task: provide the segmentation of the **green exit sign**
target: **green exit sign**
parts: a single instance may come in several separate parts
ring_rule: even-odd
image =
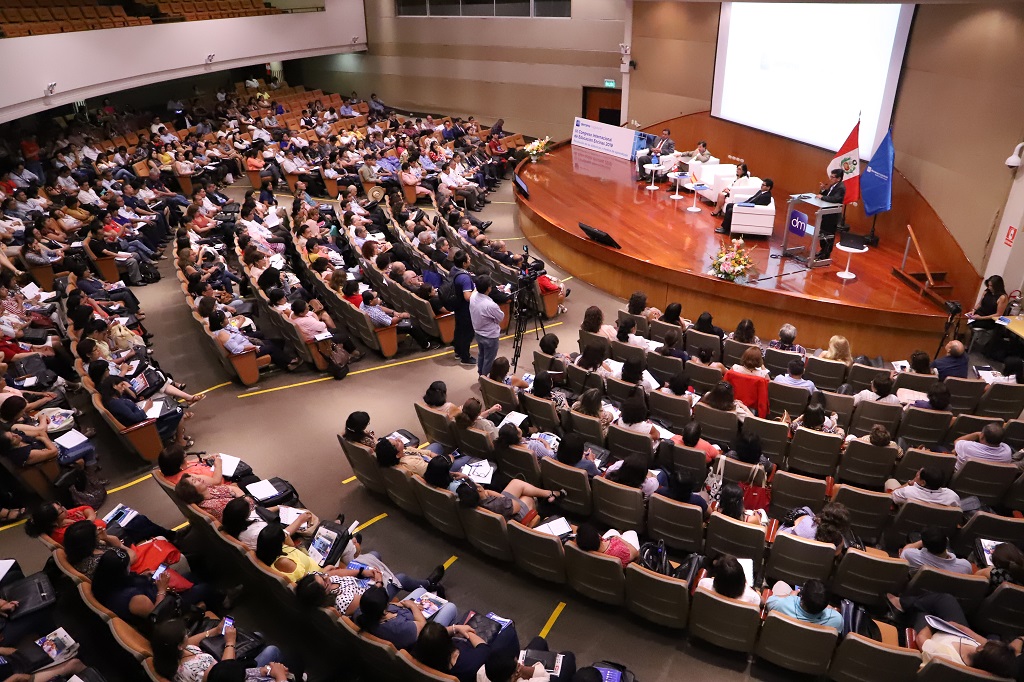
[[[615,79],[605,79],[604,82],[604,87],[609,88],[614,88],[616,87],[616,83]]]

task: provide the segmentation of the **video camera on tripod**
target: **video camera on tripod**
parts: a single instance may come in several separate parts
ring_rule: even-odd
[[[539,259],[530,255],[528,245],[523,245],[523,259],[519,269],[519,273],[516,287],[520,289],[527,285],[531,285],[536,281],[539,276],[547,274],[546,270],[545,263]]]
[[[519,267],[516,288],[513,293],[513,308],[515,312],[516,322],[514,332],[512,365],[514,369],[518,367],[518,362],[522,349],[523,338],[528,325],[532,320],[535,336],[539,339],[540,335],[544,330],[542,309],[535,293],[535,284],[539,276],[547,275],[544,262],[536,258],[531,258],[528,246],[524,245],[522,262]]]

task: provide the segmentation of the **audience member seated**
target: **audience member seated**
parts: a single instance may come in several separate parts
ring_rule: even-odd
[[[587,332],[603,336],[610,341],[616,339],[617,331],[615,327],[604,323],[604,316],[602,310],[596,306],[591,306],[586,309],[580,329]]]
[[[142,423],[151,418],[146,414],[154,405],[152,398],[141,401],[142,405],[137,404],[137,398],[128,379],[117,376],[107,376],[99,388],[104,405],[119,422],[127,427]],[[164,409],[156,419],[156,429],[164,442],[177,444],[186,447],[190,447],[195,443],[190,437],[186,436],[183,422],[192,415],[177,405],[168,409],[166,404]]]
[[[844,336],[834,335],[829,339],[828,348],[819,355],[821,359],[836,361],[842,362],[848,366],[853,365],[853,358],[849,341]]]
[[[659,494],[663,494],[670,499],[700,507],[704,515],[707,516],[709,508],[707,500],[698,492],[691,471],[681,470],[668,474],[668,484],[664,490],[659,490]]]
[[[810,508],[805,506],[791,512],[787,522],[780,528],[779,533],[784,534],[791,534],[806,539],[810,539],[835,545],[837,550],[837,554],[841,554],[845,547],[845,537],[851,533],[850,518],[849,510],[842,503],[828,502],[817,515]],[[794,519],[792,524],[788,523],[790,518]]]
[[[703,396],[702,404],[715,409],[735,414],[741,423],[748,416],[753,416],[753,414],[743,403],[735,398],[732,384],[726,381],[722,381],[717,384]]]
[[[772,590],[772,595],[767,598],[765,606],[768,611],[775,611],[798,620],[834,628],[841,636],[844,632],[844,621],[840,612],[829,606],[829,596],[824,584],[819,579],[810,579],[800,588],[793,589],[783,583],[777,583]],[[786,595],[787,589],[791,591]]]
[[[838,424],[838,416],[835,412],[827,413],[823,403],[817,400],[825,398],[822,394],[816,393],[804,410],[802,414],[790,422],[791,435],[795,435],[796,431],[800,428],[832,434],[845,438],[845,431]]]
[[[914,407],[938,411],[949,411],[949,407],[951,400],[951,394],[944,382],[937,381],[927,390],[927,398],[922,400],[917,400],[907,406],[907,408]],[[953,414],[950,414],[951,419]]]
[[[468,625],[451,625],[447,627],[437,622],[428,622],[422,628],[412,651],[417,660],[428,667],[456,678],[461,682],[477,682],[478,671],[485,666],[494,652],[506,656],[518,656],[520,646],[514,623],[502,628],[490,645],[484,640]]]
[[[698,450],[702,452],[708,465],[721,454],[721,447],[713,444],[702,438],[702,429],[700,423],[695,420],[690,420],[683,428],[678,440],[674,438],[673,440],[680,443],[684,446]]]
[[[890,479],[886,481],[885,486],[886,491],[891,493],[893,504],[901,505],[909,501],[914,501],[951,506],[960,506],[960,498],[958,494],[949,488],[942,486],[944,475],[938,470],[927,466],[918,470],[914,478],[901,486],[896,479]]]
[[[248,498],[240,497],[229,501],[223,511],[221,529],[228,535],[237,539],[253,551],[257,549],[260,532],[269,525],[260,515],[258,510],[250,505]],[[291,524],[284,528],[285,535],[284,542],[290,545],[296,545],[295,538],[302,536],[311,537],[319,523],[319,519],[311,512],[303,510]]]
[[[578,547],[584,551],[601,553],[618,559],[624,568],[638,559],[640,544],[636,531],[631,530],[621,533],[614,529],[609,530],[602,536],[592,524],[584,523],[578,527],[575,540]]]
[[[82,506],[66,509],[57,501],[41,503],[33,507],[31,515],[26,524],[26,531],[33,538],[44,534],[56,542],[62,544],[67,529],[79,521],[89,521],[99,529],[106,530],[106,522],[89,506]],[[176,538],[176,533],[153,522],[144,514],[138,513],[126,524],[120,526],[119,532],[125,545],[133,545],[158,536],[162,536],[173,543]]]
[[[915,350],[910,356],[908,361],[909,367],[909,371],[918,374],[928,374],[937,375],[937,370],[931,367],[931,356],[923,350]]]
[[[463,480],[455,490],[462,508],[473,508],[478,506],[502,516],[507,520],[514,520],[527,525],[533,525],[528,518],[537,509],[537,500],[544,497],[551,505],[566,494],[564,490],[544,490],[518,479],[512,479],[501,492],[488,490],[473,481]]]
[[[762,341],[756,336],[755,327],[753,321],[748,318],[744,318],[738,323],[735,331],[729,333],[727,338],[741,343],[748,344],[760,345]]]
[[[806,358],[807,350],[802,346],[795,343],[797,335],[797,330],[795,326],[787,323],[782,326],[779,331],[778,338],[769,342],[769,347],[783,351],[799,353],[802,359]]]
[[[780,384],[790,386],[803,388],[814,394],[817,390],[813,382],[803,378],[805,367],[804,361],[794,359],[788,363],[787,369],[789,373],[776,376],[773,381]]]
[[[559,682],[578,682],[576,676],[576,660],[573,652],[557,652],[562,657],[559,675],[555,676],[547,671],[542,663],[538,662],[531,666],[520,663],[517,656],[506,651],[493,651],[484,666],[477,673],[476,682],[518,682],[522,680],[528,682],[548,682],[552,680]],[[523,649],[530,651],[550,651],[545,639],[539,636],[529,642]]]
[[[743,353],[739,363],[733,365],[732,370],[736,372],[767,378],[769,377],[769,370],[764,366],[762,352],[757,348],[748,348]]]
[[[220,662],[235,660],[235,647],[237,632],[234,626],[221,623],[214,627],[190,636],[185,620],[175,618],[156,625],[150,638],[153,652],[153,667],[159,675],[172,682],[203,682],[208,679],[210,671],[219,662],[212,655],[205,653],[198,645],[204,639],[221,634],[222,629],[225,642]],[[275,645],[268,645],[252,658],[257,667],[262,668],[280,662],[281,652]]]
[[[607,428],[616,418],[613,412],[605,407],[600,389],[594,388],[589,388],[582,393],[577,401],[572,404],[572,410],[581,414],[599,419],[603,432],[607,433]]]
[[[1013,647],[998,640],[991,640],[971,629],[969,622],[956,598],[949,594],[930,592],[918,594],[886,595],[893,610],[902,615],[904,621],[914,627],[916,644],[921,651],[924,663],[934,658],[941,659],[960,665],[964,665],[1003,678],[1013,678],[1017,670]],[[937,617],[952,624],[967,637],[933,630],[927,622],[927,616]]]
[[[1024,553],[1017,546],[1007,542],[1000,542],[993,550],[990,556],[991,565],[980,569],[975,573],[989,579],[991,589],[994,589],[1004,582],[1016,585],[1024,585]]]
[[[222,522],[224,508],[233,499],[246,496],[245,492],[235,484],[229,483],[211,484],[206,476],[194,476],[184,473],[175,486],[175,495],[186,504],[195,504],[218,520]]]
[[[96,600],[141,632],[148,632],[150,628],[150,613],[171,593],[180,599],[183,607],[203,609],[223,606],[223,601],[208,584],[183,581],[182,576],[174,576],[172,570],[166,570],[154,581],[151,571],[144,574],[132,573],[129,569],[132,562],[127,552],[116,549],[102,554],[97,561],[95,570],[92,576],[92,589]],[[172,587],[172,577],[177,584]]]
[[[655,472],[651,469],[652,464],[649,456],[639,453],[632,453],[608,467],[604,476],[609,480],[633,488],[640,488],[645,498],[666,487],[668,483],[668,476],[660,469]]]
[[[730,555],[724,554],[714,559],[708,571],[708,577],[704,577],[698,582],[697,587],[706,589],[724,597],[734,599],[760,607],[761,599],[757,592],[747,583],[744,570],[738,559]]]
[[[647,409],[642,399],[632,399],[622,403],[621,412],[617,425],[626,430],[650,436],[653,448],[660,438],[660,431],[649,419]]]
[[[713,318],[710,312],[704,311],[689,329],[706,334],[711,334],[717,336],[721,339],[724,339],[724,331],[713,323]]]
[[[599,475],[600,471],[595,461],[595,454],[587,445],[585,437],[575,432],[568,432],[562,438],[555,456],[562,464],[584,470],[591,477]]]
[[[414,647],[421,631],[428,621],[423,615],[420,599],[429,591],[425,588],[419,586],[403,599],[392,598],[384,587],[372,586],[362,594],[354,620],[361,630],[391,643],[399,650],[407,650]],[[449,601],[434,614],[430,621],[445,627],[452,626],[458,615],[456,605]]]
[[[668,303],[664,312],[659,319],[659,321],[679,326],[681,331],[684,331],[692,325],[692,321],[682,317],[682,306],[679,302]]]
[[[736,483],[731,481],[723,483],[720,490],[717,511],[728,517],[741,521],[766,525],[768,516],[761,510],[746,510],[744,502],[744,489]]]
[[[893,383],[892,376],[880,374],[870,381],[870,387],[865,389],[854,395],[854,404],[859,405],[862,401],[875,402],[886,404],[897,405],[901,404],[899,399],[892,391]]]
[[[959,471],[965,463],[972,460],[984,462],[1001,463],[1009,463],[1012,458],[1012,451],[1009,445],[1003,442],[1005,433],[1003,427],[997,423],[989,423],[981,431],[963,435],[955,440],[954,449],[957,458],[955,470]]]
[[[627,311],[632,315],[642,316],[649,321],[662,318],[664,314],[658,308],[647,305],[647,295],[642,291],[636,291],[631,295],[627,304]]]
[[[555,457],[555,453],[551,450],[543,439],[539,438],[525,438],[520,428],[513,423],[509,422],[502,425],[498,430],[498,434],[495,440],[496,447],[510,447],[515,445],[519,445],[525,447],[539,459],[546,457]]]
[[[443,454],[443,447],[439,444],[432,444],[423,448],[406,448],[404,441],[397,437],[385,437],[377,440],[374,449],[378,465],[383,468],[398,466],[411,474],[416,474],[422,476],[426,473],[428,462],[437,455]]]
[[[948,536],[945,530],[935,526],[929,526],[922,529],[920,540],[906,544],[900,552],[900,557],[904,559],[909,563],[911,571],[915,571],[922,567],[930,567],[968,575],[973,574],[973,569],[969,561],[958,557],[948,550]]]
[[[968,372],[969,358],[967,355],[963,344],[959,341],[954,340],[947,343],[945,347],[946,355],[933,361],[930,366],[937,372],[939,380],[944,380],[948,377],[968,378]]]

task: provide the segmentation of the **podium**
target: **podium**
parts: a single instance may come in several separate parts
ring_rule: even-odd
[[[843,209],[843,205],[825,201],[818,198],[813,194],[791,195],[787,205],[786,218],[786,228],[784,232],[782,246],[782,257],[792,258],[812,268],[830,266],[831,259],[813,260],[821,228],[822,217],[827,215],[840,214]],[[808,247],[804,244],[789,246],[791,231],[792,213],[798,204],[803,204],[814,208],[813,216],[808,220],[807,229],[804,235],[810,238],[810,250],[806,255],[802,254]]]

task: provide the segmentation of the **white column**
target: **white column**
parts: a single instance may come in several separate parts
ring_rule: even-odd
[[[283,62],[277,61],[269,62],[270,75],[277,77],[280,81],[284,82],[283,66]]]
[[[1003,277],[1007,292],[1024,288],[1024,167],[1017,171],[1001,216],[999,225],[993,238],[993,244],[984,274],[985,279],[993,275],[999,275]]]
[[[628,124],[629,120],[629,101],[630,79],[631,70],[629,64],[632,57],[630,53],[626,55],[621,55],[621,62],[620,69],[622,86],[621,91],[620,120],[620,125]],[[624,0],[625,8],[624,34],[623,43],[631,46],[632,38],[633,0]]]

